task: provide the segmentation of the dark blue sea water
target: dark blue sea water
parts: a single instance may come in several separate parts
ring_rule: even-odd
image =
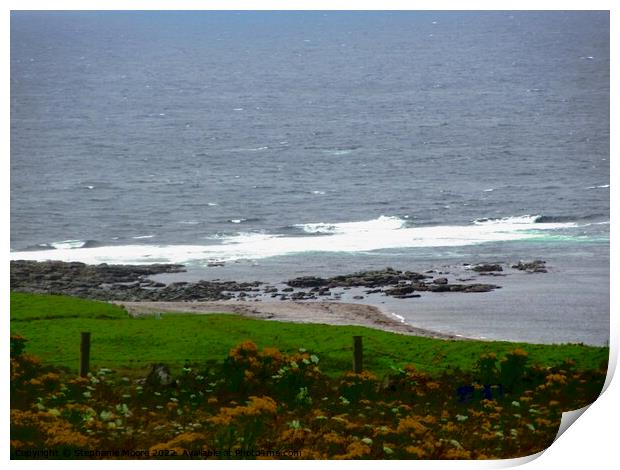
[[[517,335],[516,339],[605,341],[609,332],[609,14],[605,12],[14,12],[11,16],[11,253],[12,259],[57,259],[120,263],[185,262],[194,276],[282,280],[293,275],[341,273],[390,265],[410,269],[491,259],[510,261],[540,257],[555,265],[553,296],[533,300],[533,312],[555,312],[540,336]],[[454,331],[455,322],[421,303],[406,314],[413,324]],[[489,333],[462,321],[456,331],[513,339],[505,323]],[[589,313],[590,333],[566,319]],[[556,299],[559,291],[572,295],[569,309]],[[527,296],[527,289],[499,302],[502,306]],[[207,263],[224,260],[226,268],[209,268]],[[427,322],[422,311],[433,311]]]

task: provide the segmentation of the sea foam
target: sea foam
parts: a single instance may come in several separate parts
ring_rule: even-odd
[[[350,233],[362,233],[397,230],[404,226],[405,220],[396,217],[382,216],[376,219],[365,221],[334,223],[318,223],[298,224],[293,226],[301,229],[307,233],[331,233],[335,234]]]
[[[382,216],[373,220],[353,222],[300,224],[296,227],[308,234],[300,236],[246,232],[219,238],[219,244],[191,245],[168,245],[138,244],[134,245],[83,247],[73,241],[54,244],[56,249],[48,250],[11,252],[11,259],[79,261],[91,264],[103,263],[116,264],[199,263],[245,259],[252,260],[284,255],[300,254],[310,252],[341,252],[358,253],[384,249],[444,247],[457,247],[492,242],[523,240],[540,236],[540,231],[568,228],[576,226],[573,222],[555,223],[535,223],[539,216],[527,215],[497,219],[479,219],[468,225],[408,226],[405,220],[397,217]]]
[[[86,240],[63,240],[65,241],[54,242],[49,244],[55,249],[59,250],[68,249],[82,248],[86,244]]]

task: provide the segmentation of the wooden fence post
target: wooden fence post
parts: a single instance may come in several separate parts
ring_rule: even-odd
[[[80,353],[80,377],[86,377],[89,372],[90,346],[90,332],[81,332]]]
[[[361,373],[363,368],[363,353],[362,340],[362,336],[353,336],[353,369],[354,373]]]

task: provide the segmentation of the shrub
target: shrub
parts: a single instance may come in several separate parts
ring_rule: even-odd
[[[216,456],[215,450],[231,449],[232,454],[218,457],[247,458],[270,457],[256,454],[256,449],[294,450],[295,454],[283,454],[280,458],[377,459],[479,459],[520,457],[540,451],[553,442],[563,410],[580,408],[596,398],[605,379],[605,370],[579,370],[566,363],[554,368],[528,364],[527,356],[519,350],[510,353],[497,365],[496,356],[488,354],[482,356],[473,375],[458,371],[440,376],[430,376],[407,365],[381,381],[371,373],[346,373],[337,379],[322,375],[318,367],[319,358],[303,351],[287,355],[269,347],[260,352],[254,343],[246,342],[232,349],[224,365],[199,374],[188,364],[174,381],[175,387],[143,388],[143,380],[130,380],[104,368],[84,379],[44,365],[24,352],[25,339],[16,339],[11,360],[11,456],[24,449],[47,448],[60,450],[91,449],[146,449],[155,457],[184,458]],[[499,401],[491,382],[501,380],[512,389]],[[471,398],[461,400],[456,392],[461,386],[473,391]],[[486,396],[487,386],[494,394]]]

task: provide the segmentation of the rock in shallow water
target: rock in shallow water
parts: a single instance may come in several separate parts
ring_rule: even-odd
[[[529,262],[525,262],[519,261],[518,264],[512,266],[511,268],[532,273],[544,273],[548,272],[546,268],[546,262],[542,260],[536,260]]]
[[[428,277],[421,274],[409,271],[397,271],[391,268],[377,271],[368,271],[336,276],[331,278],[323,278],[312,276],[308,276],[300,277],[287,281],[287,284],[292,287],[302,288],[317,287],[325,286],[329,288],[342,287],[380,287],[388,285],[397,284],[401,281],[411,281],[423,279]]]
[[[81,263],[68,263],[56,261],[41,262],[31,261],[11,261],[11,290],[39,293],[75,295],[80,297],[104,300],[138,301],[143,300],[162,301],[207,300],[225,300],[233,297],[232,292],[254,291],[262,283],[238,283],[234,281],[220,282],[200,281],[196,283],[178,282],[167,285],[151,281],[147,277],[155,274],[185,272],[184,265],[160,264],[144,266],[124,265],[88,265]]]
[[[81,263],[11,261],[11,290],[39,293],[62,294],[107,301],[202,301],[254,298],[259,290],[260,282],[210,281],[202,280],[194,283],[179,281],[167,285],[147,279],[152,274],[183,272],[185,267],[178,265],[121,266],[105,264],[94,266]],[[361,272],[329,278],[306,276],[287,281],[290,287],[283,288],[281,295],[274,286],[268,286],[262,291],[284,300],[290,298],[294,300],[307,300],[330,295],[330,288],[342,288],[346,290],[356,287],[368,287],[367,294],[383,292],[396,298],[409,298],[419,296],[415,291],[447,292],[487,292],[499,287],[491,284],[449,284],[447,278],[438,278],[430,282],[424,282],[431,277],[411,271],[398,271],[391,268],[382,270]],[[294,292],[295,288],[311,288],[310,292]],[[531,265],[526,263],[524,270]],[[541,269],[538,263],[536,269]]]
[[[485,264],[480,264],[475,266],[470,269],[474,270],[472,271],[481,272],[504,271],[501,265],[497,264],[493,264],[483,263]]]

